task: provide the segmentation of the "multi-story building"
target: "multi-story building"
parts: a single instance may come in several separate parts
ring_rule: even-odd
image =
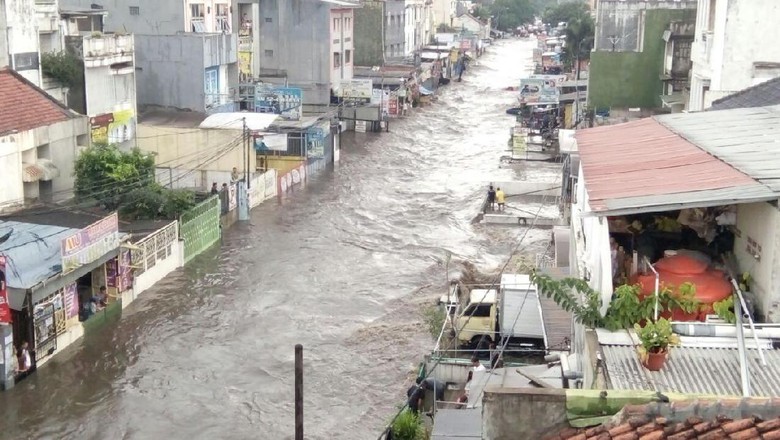
[[[210,113],[234,110],[234,97],[237,93],[238,79],[237,34],[233,32],[233,15],[230,0],[184,0],[160,2],[153,0],[139,0],[129,5],[123,2],[111,2],[103,5],[108,14],[105,21],[105,30],[110,32],[135,34],[135,66],[138,88],[138,107],[156,106]],[[90,8],[93,2],[89,0],[61,0],[68,7]]]
[[[780,46],[766,43],[774,40],[776,29],[773,20],[767,18],[780,15],[780,2],[772,0],[698,0],[695,39],[691,53],[693,65],[692,70],[690,98],[688,104],[688,111],[698,111],[708,108],[713,101],[764,81],[780,76]]]
[[[41,86],[40,55],[40,49],[37,18],[35,12],[36,0],[7,0],[0,3],[0,67],[9,66],[23,77],[37,86]]]
[[[675,91],[681,91],[686,86],[678,81],[687,77],[686,63],[677,63],[673,66],[667,62],[667,51],[673,58],[675,49],[678,57],[684,58],[687,52],[684,32],[695,19],[697,0],[599,0],[596,5],[596,24],[594,46],[590,59],[588,94],[588,103],[598,110],[608,108],[616,114],[619,109],[638,108],[648,112],[662,106],[662,95],[670,94],[664,84],[669,84],[666,73],[674,71],[674,79],[678,80]],[[668,52],[670,39],[676,43]],[[688,36],[687,47],[690,47],[690,37]]]
[[[405,10],[403,26],[404,26],[404,42],[405,40],[404,56],[411,57],[425,45],[429,43],[429,40],[426,40],[425,30],[426,26],[425,11],[425,0],[405,0]]]
[[[342,81],[351,81],[354,61],[354,9],[360,6],[357,2],[342,0],[334,1],[240,0],[237,5],[238,15],[235,20],[241,31],[241,69],[242,83],[261,82],[300,88],[303,104],[307,110],[314,111],[330,103],[332,93]],[[250,90],[246,97],[242,93],[242,98],[251,101]]]
[[[354,61],[356,66],[380,66],[388,62],[400,61],[404,55],[404,23],[405,0],[371,0],[362,2],[361,7],[354,11],[355,18],[354,35],[355,54]]]
[[[455,19],[457,8],[457,0],[433,0],[431,5],[433,25],[435,30],[441,27],[452,27],[454,17]]]

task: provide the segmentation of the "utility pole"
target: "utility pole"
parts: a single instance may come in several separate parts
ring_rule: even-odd
[[[249,167],[250,163],[250,159],[249,155],[251,150],[250,145],[250,134],[246,122],[245,116],[242,120],[242,133],[244,164],[244,178],[235,183],[237,186],[238,208],[238,221],[245,221],[249,220],[249,194],[248,187],[250,179]]]
[[[301,344],[295,344],[295,351],[294,384],[295,424],[295,440],[304,440],[304,428],[303,405],[303,348]]]

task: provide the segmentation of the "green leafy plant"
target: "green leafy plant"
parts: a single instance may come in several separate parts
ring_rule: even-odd
[[[725,299],[714,303],[713,308],[717,315],[722,319],[731,324],[736,324],[736,317],[734,309],[734,296],[730,296]]]
[[[604,322],[600,312],[601,304],[601,295],[590,287],[584,280],[573,278],[565,278],[561,280],[554,280],[548,276],[532,273],[531,279],[537,286],[540,292],[552,299],[564,310],[572,313],[575,321],[590,328],[603,327]],[[581,301],[577,296],[583,297]]]
[[[437,305],[433,305],[423,309],[423,318],[428,327],[429,331],[434,338],[437,338],[441,330],[446,318],[446,312],[443,307]]]
[[[743,272],[741,275],[739,283],[739,288],[744,292],[749,292],[751,286],[752,278],[749,272]]]
[[[647,353],[661,353],[667,351],[669,346],[679,345],[679,337],[673,333],[670,321],[661,318],[654,322],[648,320],[643,327],[636,323],[633,327],[641,343],[642,349]]]
[[[187,190],[171,190],[163,187],[156,183],[153,183],[134,190],[122,196],[119,208],[120,216],[124,219],[135,219],[144,220],[161,218],[170,219],[176,219],[196,204],[194,192]]]
[[[43,75],[52,78],[64,86],[71,88],[83,85],[84,66],[82,61],[75,55],[65,51],[60,52],[46,53],[41,53],[41,68]]]
[[[664,310],[671,312],[677,309],[681,310],[686,313],[693,313],[699,310],[701,305],[700,301],[695,297],[696,288],[693,283],[687,282],[679,286],[676,293],[670,287],[665,287],[659,291],[659,301],[663,306]]]
[[[391,426],[393,439],[402,440],[426,440],[427,436],[427,432],[419,415],[407,409],[398,415]]]
[[[604,327],[612,331],[625,328],[630,328],[635,324],[652,315],[654,305],[654,301],[649,301],[648,298],[640,299],[640,285],[621,285],[614,292],[612,301],[604,320]]]

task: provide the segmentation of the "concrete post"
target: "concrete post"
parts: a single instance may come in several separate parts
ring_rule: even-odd
[[[240,180],[237,184],[238,220],[241,221],[249,221],[249,193],[247,189],[246,182]]]
[[[7,324],[0,324],[0,389],[5,390],[13,388],[14,384],[14,358],[15,356],[13,342],[13,329],[11,325]]]

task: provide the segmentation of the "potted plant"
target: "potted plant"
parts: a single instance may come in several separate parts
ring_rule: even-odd
[[[638,351],[643,365],[650,371],[659,371],[663,366],[667,357],[670,346],[679,345],[679,339],[677,335],[673,333],[670,321],[664,318],[661,318],[654,322],[648,320],[644,326],[635,325],[635,331],[641,343]]]

